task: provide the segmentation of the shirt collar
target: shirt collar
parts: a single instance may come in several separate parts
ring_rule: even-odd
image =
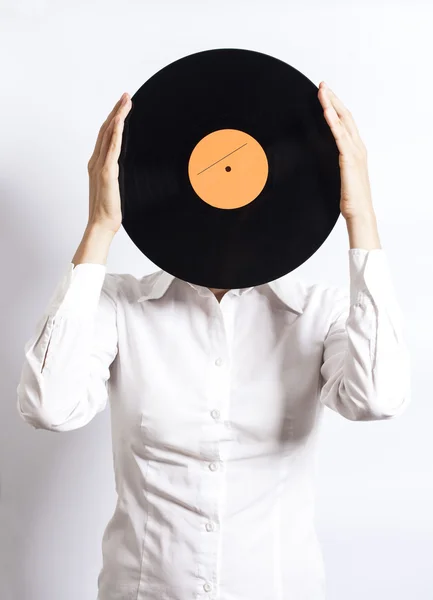
[[[291,272],[283,277],[270,282],[264,285],[269,286],[282,302],[290,309],[302,315],[304,305],[305,291],[302,282],[293,278]],[[161,298],[165,293],[176,277],[166,271],[160,270],[154,274],[142,288],[143,293],[137,298],[137,302]],[[240,295],[254,288],[250,287],[233,290],[236,295]],[[194,284],[188,283],[199,291],[203,288]]]

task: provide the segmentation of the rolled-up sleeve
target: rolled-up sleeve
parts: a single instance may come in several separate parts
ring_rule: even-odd
[[[108,395],[107,384],[110,374],[110,366],[117,354],[116,289],[116,274],[106,273],[106,265],[91,263],[75,264],[69,263],[31,337],[24,345],[24,360],[17,389],[17,407],[20,417],[35,428],[56,431],[65,431],[79,428],[85,425],[99,412],[106,407]]]
[[[374,420],[391,418],[401,414],[411,400],[410,359],[408,348],[404,337],[403,316],[396,297],[386,254],[383,249],[349,249],[350,288],[348,292],[340,287],[332,310],[330,326],[324,341],[323,358],[321,367],[322,385],[320,392],[320,402],[350,420]]]

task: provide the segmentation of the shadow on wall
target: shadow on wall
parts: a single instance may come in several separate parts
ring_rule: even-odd
[[[0,251],[3,258],[0,325],[3,336],[0,359],[0,523],[0,595],[2,600],[75,600],[78,591],[83,600],[96,598],[96,579],[102,560],[100,548],[103,530],[115,507],[115,498],[112,467],[109,410],[98,416],[84,428],[62,434],[34,428],[20,419],[16,406],[16,391],[24,358],[24,345],[35,327],[64,268],[56,243],[65,234],[56,227],[55,215],[40,215],[37,202],[28,197],[28,189],[8,189],[3,186],[0,192],[4,200],[1,222]]]

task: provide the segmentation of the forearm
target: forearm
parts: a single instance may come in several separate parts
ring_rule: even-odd
[[[377,225],[376,217],[374,212],[370,212],[364,216],[359,216],[345,219],[348,232],[350,247],[351,249],[358,248],[369,250],[381,248]]]
[[[350,249],[349,255],[350,289],[340,289],[332,303],[331,325],[324,341],[324,351],[321,372],[325,382],[321,391],[320,401],[350,420],[374,420],[391,418],[402,413],[410,400],[410,358],[403,328],[403,317],[397,299],[386,254],[382,249]]]
[[[87,263],[106,264],[109,250],[112,241],[115,234],[115,232],[100,225],[93,224],[89,223],[87,226],[80,243],[71,262],[75,265],[83,263]]]
[[[78,264],[73,270],[69,264],[69,270],[60,280],[52,301],[25,346],[24,359],[17,391],[17,404],[20,416],[35,428],[42,428],[54,431],[67,431],[83,426],[105,407],[107,399],[106,382],[110,376],[109,367],[117,352],[116,303],[117,277],[113,274],[106,274],[103,264]]]

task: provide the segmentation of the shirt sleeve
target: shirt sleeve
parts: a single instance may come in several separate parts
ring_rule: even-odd
[[[99,412],[105,408],[108,396],[107,383],[110,373],[109,367],[117,353],[116,290],[116,274],[106,273],[106,265],[91,263],[83,263],[75,265],[71,262],[58,283],[43,315],[37,324],[33,334],[24,347],[24,361],[17,390],[17,409],[22,419],[36,429],[46,429],[54,431],[67,431],[83,427]]]
[[[350,287],[348,291],[339,288],[339,294],[332,312],[332,321],[325,339],[321,371],[323,385],[320,392],[320,402],[350,420],[374,420],[391,418],[401,414],[411,399],[410,356],[404,337],[403,318],[395,293],[385,251],[381,249],[366,250],[349,248]]]

